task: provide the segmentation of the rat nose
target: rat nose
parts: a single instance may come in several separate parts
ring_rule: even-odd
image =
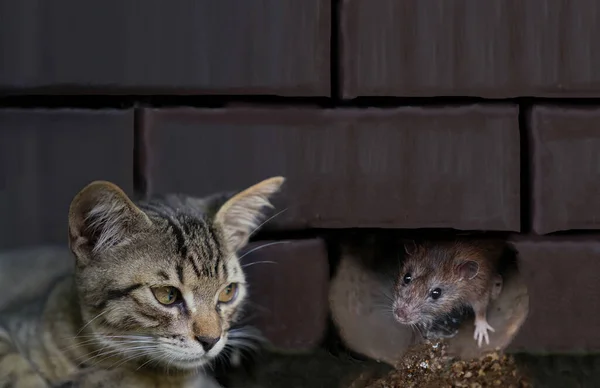
[[[400,317],[404,317],[406,315],[406,311],[405,308],[401,307],[396,307],[395,312],[396,315]]]
[[[220,339],[220,337],[211,338],[211,337],[200,336],[196,336],[195,339],[202,345],[205,352],[207,352],[213,348]]]
[[[406,319],[408,314],[407,306],[405,305],[398,305],[394,310],[394,312],[397,318],[404,319]]]

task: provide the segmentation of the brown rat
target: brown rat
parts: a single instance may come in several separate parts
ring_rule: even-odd
[[[498,296],[502,279],[497,272],[498,264],[505,245],[499,241],[465,240],[429,242],[407,246],[407,255],[402,265],[395,287],[393,308],[394,316],[398,322],[426,329],[436,320],[451,313],[455,308],[462,306],[471,306],[475,314],[475,327],[474,338],[480,347],[484,339],[489,344],[488,331],[495,331],[487,322],[486,313],[489,301]]]

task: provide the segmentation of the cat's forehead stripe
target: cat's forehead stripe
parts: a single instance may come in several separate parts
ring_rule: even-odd
[[[178,206],[172,207],[162,203],[150,202],[140,206],[149,216],[164,220],[167,232],[173,236],[176,245],[177,255],[188,262],[197,277],[222,277],[227,278],[229,274],[228,261],[224,254],[220,237],[214,226],[197,214],[189,214],[182,211]],[[183,283],[183,272],[187,266],[181,263],[176,267],[179,280]]]
[[[183,266],[180,262],[177,266],[177,273],[179,280],[181,284],[184,284],[184,271]]]
[[[194,272],[198,278],[201,277],[201,273],[196,263],[196,259],[192,256],[191,255],[188,257],[194,271]]]
[[[169,224],[170,230],[174,236],[176,240],[177,246],[177,250],[178,254],[182,257],[186,257],[188,253],[188,249],[186,241],[186,237],[184,234],[184,230],[179,223],[176,217],[167,216],[165,218]]]

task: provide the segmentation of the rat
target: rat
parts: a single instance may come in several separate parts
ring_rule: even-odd
[[[393,313],[396,320],[400,323],[428,330],[432,324],[461,307],[472,307],[475,317],[475,325],[474,338],[480,348],[483,340],[489,345],[489,332],[496,331],[487,323],[487,309],[489,302],[499,295],[502,284],[502,278],[496,271],[505,246],[498,241],[474,240],[460,240],[429,242],[405,246],[407,254],[402,264],[394,289]]]

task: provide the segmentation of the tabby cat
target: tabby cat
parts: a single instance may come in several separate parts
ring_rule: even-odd
[[[218,385],[201,371],[231,343],[243,341],[243,334],[229,329],[239,316],[247,291],[245,280],[236,252],[245,245],[263,217],[262,209],[270,205],[269,197],[279,190],[285,178],[275,177],[261,182],[233,196],[226,197],[218,195],[203,199],[174,195],[134,204],[120,188],[110,182],[94,181],[77,194],[69,209],[69,246],[75,258],[74,275],[60,280],[39,304],[31,303],[17,310],[0,313],[0,387],[210,387]]]

